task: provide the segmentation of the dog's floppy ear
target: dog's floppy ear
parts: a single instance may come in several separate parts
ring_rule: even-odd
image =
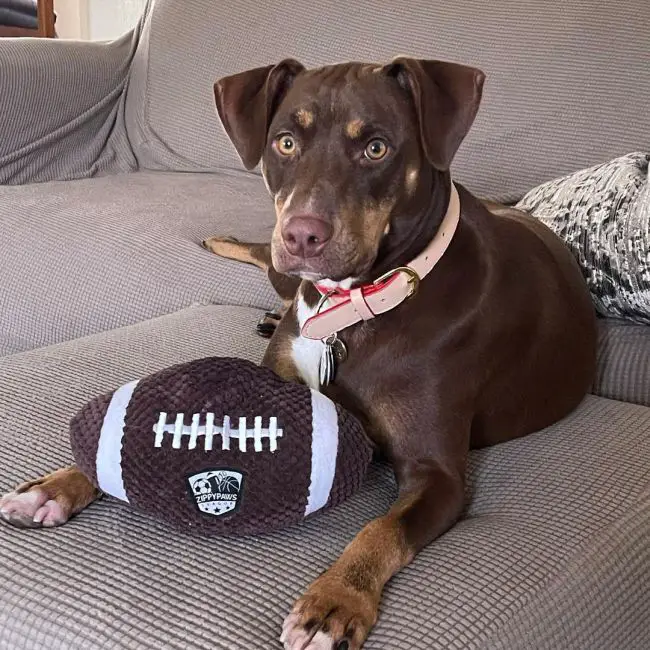
[[[474,120],[480,103],[485,75],[478,69],[458,64],[440,61],[414,59],[406,57],[397,57],[386,67],[388,74],[397,78],[401,85],[412,95],[418,117],[421,140],[425,155],[431,164],[440,170],[447,170],[462,141],[467,134]]]
[[[296,75],[303,70],[304,66],[294,59],[286,59],[277,64],[258,68],[222,78],[214,84],[214,92],[218,112],[226,132],[233,143],[246,169],[253,169],[259,162],[263,152],[270,123],[274,113]]]

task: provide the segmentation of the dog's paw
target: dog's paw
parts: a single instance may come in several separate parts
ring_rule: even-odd
[[[377,618],[377,602],[370,594],[358,591],[344,584],[338,579],[325,574],[312,584],[303,597],[298,600],[291,612],[284,621],[280,640],[284,645],[285,650],[360,650]]]
[[[225,237],[211,237],[202,241],[201,243],[202,247],[209,251],[218,255],[222,255],[227,256],[226,253],[231,250],[230,245],[239,243],[239,240],[233,237],[223,236]]]
[[[0,498],[0,519],[18,527],[27,528],[55,527],[64,524],[74,515],[101,496],[101,493],[77,467],[71,466],[51,473],[39,479],[20,485],[13,491]]]
[[[64,524],[69,518],[70,514],[63,505],[54,500],[49,498],[47,491],[36,485],[23,491],[13,491],[3,496],[0,500],[0,517],[7,522],[17,527],[26,528],[54,527]]]
[[[263,338],[271,338],[275,331],[282,317],[280,314],[267,312],[261,320],[257,323],[256,330],[257,334]]]

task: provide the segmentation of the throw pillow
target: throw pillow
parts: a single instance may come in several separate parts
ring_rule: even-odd
[[[650,154],[634,152],[610,161],[543,184],[527,193],[516,207],[528,212],[545,223],[565,241],[579,262],[592,295],[597,312],[603,316],[625,318],[639,323],[650,324],[650,191],[649,168]]]

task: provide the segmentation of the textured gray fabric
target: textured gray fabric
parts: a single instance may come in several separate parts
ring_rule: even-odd
[[[646,585],[650,584],[650,513],[647,469],[650,462],[650,408],[591,397],[562,423],[526,438],[471,454],[468,505],[463,521],[429,547],[388,585],[378,625],[365,650],[392,648],[407,650],[521,648],[619,648],[642,650],[650,646],[650,616]],[[396,495],[389,468],[375,464],[360,492],[341,506],[298,526],[266,536],[237,539],[200,539],[177,533],[111,500],[96,503],[60,530],[22,531],[0,527],[0,650],[184,649],[209,647],[215,650],[269,650],[277,647],[280,622],[296,595],[336,557],[362,524],[386,509]],[[209,306],[193,308],[131,327],[0,359],[0,458],[0,493],[24,478],[46,472],[71,460],[65,422],[88,397],[164,366],[208,354],[235,354],[259,361],[264,343],[251,332],[260,312],[248,309]]]
[[[649,169],[650,153],[636,152],[546,183],[528,192],[516,207],[530,213],[556,232],[566,243],[578,261],[598,312],[602,315],[623,318],[650,325],[650,186]]]
[[[0,184],[9,183],[14,184],[89,177],[96,174],[130,170],[136,167],[124,126],[124,96],[131,60],[139,39],[141,28],[137,27],[133,32],[112,43],[77,42],[53,39],[0,39]]]
[[[208,236],[226,234],[254,240],[269,241],[274,219],[272,204],[259,177],[238,172],[215,174],[175,174],[145,172],[74,181],[0,187],[0,356],[130,324],[199,303],[241,304],[269,308],[279,300],[262,271],[249,265],[223,260],[203,249],[199,242]]]
[[[611,319],[599,319],[599,340],[597,373],[592,393],[605,397],[650,406],[650,327],[632,324],[626,321]]]
[[[548,581],[546,588],[526,602],[508,624],[499,628],[489,641],[482,646],[482,650],[556,650],[560,649],[591,650],[612,650],[618,648],[629,650],[646,650],[650,641],[648,634],[648,621],[650,617],[650,556],[647,551],[650,519],[650,492],[647,485],[638,501],[622,516],[595,533],[587,547],[568,561],[562,573]],[[575,592],[592,594],[588,603],[574,599]],[[617,617],[616,624],[612,626],[612,606],[614,602]],[[575,620],[582,621],[578,626],[574,625]],[[639,554],[636,549],[647,549]],[[612,558],[626,559],[617,562]]]
[[[397,3],[362,0],[353,4],[334,0],[312,3],[281,0],[265,4],[249,1],[159,0],[154,6],[148,31],[135,58],[128,127],[138,160],[143,167],[191,170],[223,166],[242,167],[215,117],[212,84],[218,77],[293,56],[310,66],[346,60],[387,60],[399,54],[458,61],[479,66],[488,74],[483,103],[475,125],[454,163],[455,176],[477,194],[512,201],[539,183],[633,150],[650,149],[650,113],[638,109],[650,102],[650,51],[646,32],[650,19],[650,3],[640,0],[605,3],[594,0],[548,0],[541,9],[537,0],[515,2],[449,1],[435,3],[407,0]]]

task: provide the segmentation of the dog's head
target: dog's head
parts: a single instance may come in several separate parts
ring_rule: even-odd
[[[308,71],[298,62],[289,58],[273,66],[255,69],[221,79],[215,85],[216,104],[223,125],[248,170],[261,163],[262,173],[275,202],[277,221],[272,240],[273,265],[277,271],[315,281],[326,278],[338,282],[366,277],[384,248],[408,234],[414,214],[421,214],[429,206],[439,178],[448,169],[478,110],[484,78],[483,73],[473,68],[445,62],[399,58],[387,65],[348,63]]]

